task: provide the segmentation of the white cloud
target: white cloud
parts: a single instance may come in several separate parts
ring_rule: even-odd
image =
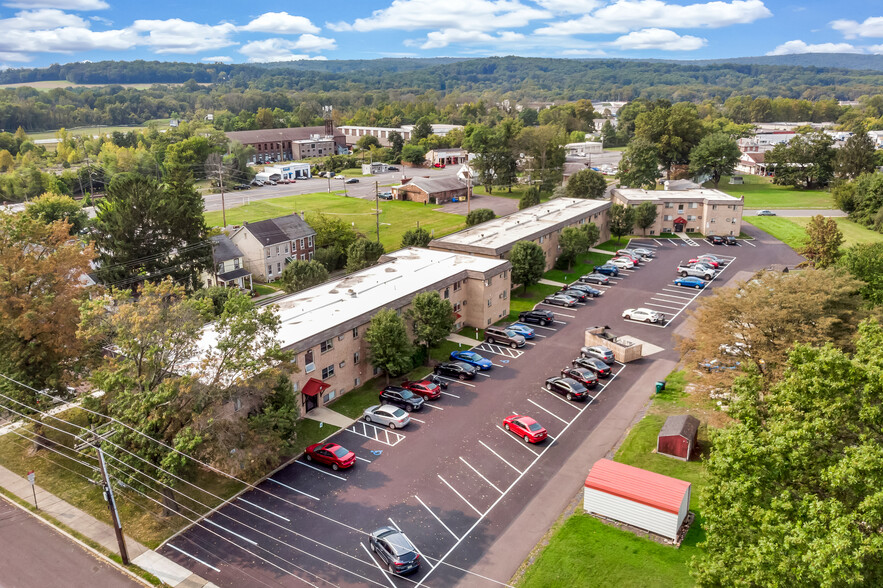
[[[244,26],[240,27],[240,30],[255,32],[263,32],[277,34],[292,34],[315,33],[319,32],[320,28],[313,24],[310,20],[305,17],[292,15],[286,12],[268,12],[259,16]]]
[[[839,31],[848,39],[853,39],[859,37],[872,37],[876,38],[883,37],[883,17],[870,17],[860,23],[856,21],[841,19],[830,22],[833,29]]]
[[[387,29],[414,30],[423,29],[484,31],[491,30],[519,28],[527,25],[534,20],[551,18],[551,12],[524,5],[519,0],[447,0],[441,4],[436,0],[393,0],[392,4],[387,8],[374,11],[370,17],[357,19],[352,23],[340,22],[326,24],[331,30],[346,31],[353,30],[363,32]]]
[[[772,51],[768,52],[767,55],[784,55],[810,53],[864,53],[863,49],[852,45],[848,43],[832,43],[808,44],[801,40],[792,40],[778,46]]]
[[[605,51],[598,49],[566,49],[568,50],[561,51],[559,55],[570,57],[601,57],[606,55]]]
[[[3,2],[4,6],[16,8],[26,8],[30,9],[39,8],[55,8],[67,10],[100,10],[109,8],[109,4],[103,0],[36,0],[20,1],[12,0],[14,1]]]
[[[873,45],[868,47],[868,51],[873,54],[883,54],[883,44],[879,44],[881,45]]]
[[[668,29],[648,28],[619,37],[610,44],[623,50],[644,50],[651,49],[669,51],[689,51],[698,49],[706,45],[707,40],[702,38],[688,35],[682,36]]]
[[[206,63],[232,63],[233,59],[228,56],[210,56],[208,57],[204,57],[199,61]]]
[[[602,4],[601,0],[535,0],[536,3],[549,11],[560,14],[583,14],[588,13],[597,8]]]
[[[12,34],[0,37],[0,59],[7,61],[31,61],[31,54],[40,52],[69,54],[80,51],[103,50],[124,50],[133,47],[137,41],[137,34],[127,30],[91,31],[88,22],[78,16],[53,9],[39,9],[19,12],[13,17],[0,20],[0,29]]]
[[[551,24],[536,31],[541,34],[560,35],[621,33],[644,28],[717,28],[740,24],[747,24],[773,15],[761,0],[747,0],[717,1],[684,5],[669,4],[661,0],[618,0],[578,19]]]
[[[297,41],[278,38],[274,38],[246,43],[239,51],[247,57],[249,62],[256,63],[317,59],[322,60],[327,59],[323,56],[311,56],[307,54],[336,48],[336,43],[334,39],[325,38],[309,34],[301,36]],[[293,53],[296,51],[307,53]]]
[[[175,18],[166,20],[136,20],[128,29],[140,33],[147,33],[146,37],[140,35],[138,44],[152,47],[156,53],[172,53],[191,54],[237,44],[228,37],[237,29],[234,25],[227,23],[216,25],[207,25]]]
[[[433,31],[428,34],[426,40],[420,47],[423,49],[432,49],[445,47],[453,43],[468,43],[472,44],[479,43],[490,43],[495,39],[491,34],[455,29],[446,29],[441,31]]]
[[[23,11],[17,12],[13,18],[0,19],[0,30],[30,31],[37,30],[49,30],[64,27],[88,27],[87,22],[78,16],[53,9],[38,9],[40,10]]]

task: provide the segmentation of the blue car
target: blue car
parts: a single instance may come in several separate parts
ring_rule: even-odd
[[[616,266],[609,264],[605,264],[600,266],[594,266],[594,272],[609,276],[618,276],[619,270]]]
[[[707,282],[697,277],[688,276],[686,277],[680,277],[674,280],[675,285],[686,287],[695,288],[699,289],[704,288],[707,284]]]
[[[535,336],[535,331],[528,326],[520,323],[513,323],[506,328],[511,330],[521,335],[526,339],[533,339]]]
[[[458,361],[463,362],[478,368],[481,370],[489,370],[492,366],[492,362],[488,359],[472,351],[452,351],[449,358],[453,361]]]

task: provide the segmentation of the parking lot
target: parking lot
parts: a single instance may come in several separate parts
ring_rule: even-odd
[[[280,470],[257,486],[166,543],[159,552],[220,586],[266,585],[271,586],[504,586],[526,554],[522,548],[510,549],[496,562],[481,561],[496,543],[515,536],[539,539],[544,529],[512,526],[530,500],[545,493],[562,494],[554,483],[563,465],[584,450],[587,437],[611,412],[656,358],[674,359],[670,331],[621,319],[623,308],[645,306],[661,297],[674,313],[669,324],[677,327],[696,300],[742,269],[757,269],[771,263],[796,263],[797,256],[785,248],[711,246],[703,241],[693,245],[645,242],[657,246],[657,257],[611,282],[604,295],[572,308],[539,305],[556,313],[556,321],[547,327],[533,326],[538,336],[521,350],[484,343],[475,349],[495,364],[470,382],[451,381],[443,396],[415,414],[406,429],[393,431],[359,421],[335,434],[331,439],[356,453],[358,460],[351,470],[335,471],[299,459]],[[558,374],[580,352],[586,327],[608,325],[615,334],[628,334],[663,348],[661,353],[627,365],[615,364],[610,378],[602,379],[585,402],[572,402],[544,388],[545,379]],[[368,548],[367,533],[389,524],[402,530],[424,557],[418,573],[394,578]],[[677,262],[705,251],[733,257],[725,272],[706,289],[669,292]],[[528,444],[503,428],[502,419],[511,414],[531,415],[547,429],[550,437],[537,445]],[[572,498],[579,486],[564,489]]]

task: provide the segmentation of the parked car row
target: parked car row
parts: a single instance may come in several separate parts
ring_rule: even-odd
[[[708,242],[714,245],[738,245],[736,237],[732,235],[722,236],[713,235],[707,237]]]

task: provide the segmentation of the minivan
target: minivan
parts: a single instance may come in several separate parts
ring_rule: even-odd
[[[485,329],[484,336],[486,342],[493,344],[497,343],[503,345],[507,345],[513,348],[519,348],[525,346],[525,338],[521,335],[509,329],[494,326],[490,326]]]

